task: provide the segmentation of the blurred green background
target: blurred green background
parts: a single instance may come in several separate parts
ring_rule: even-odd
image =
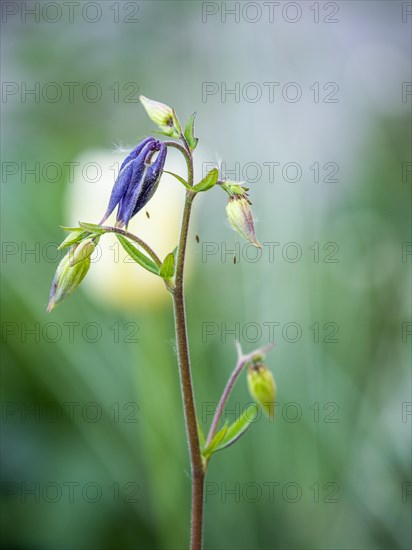
[[[225,198],[218,188],[199,199],[192,225],[187,287],[187,308],[193,372],[199,416],[205,429],[235,360],[234,337],[238,335],[246,352],[273,339],[277,345],[267,358],[278,385],[277,417],[272,423],[262,417],[234,447],[213,457],[207,477],[205,515],[205,549],[362,549],[411,548],[411,387],[410,364],[411,320],[411,134],[410,55],[411,35],[408,2],[283,2],[276,4],[247,2],[98,2],[77,3],[72,9],[64,2],[2,2],[2,403],[2,547],[18,549],[183,549],[188,541],[190,479],[174,344],[171,304],[162,285],[146,287],[138,266],[95,262],[85,284],[49,317],[45,312],[50,285],[58,259],[53,247],[65,237],[59,226],[85,219],[96,223],[108,200],[107,167],[112,165],[115,145],[129,147],[156,130],[137,101],[139,93],[174,106],[182,120],[197,110],[197,180],[207,164],[221,162],[227,177],[249,180],[259,240],[265,245],[260,259],[228,228],[224,213]],[[180,221],[179,198],[165,201],[169,180],[164,181],[148,209],[152,218],[139,221],[167,253]],[[226,416],[230,420],[250,401],[243,377],[236,387]],[[107,166],[94,181],[82,171],[84,161],[100,163],[103,154]],[[174,153],[169,153],[169,167],[185,168]],[[237,249],[238,263],[234,266],[230,250]]]

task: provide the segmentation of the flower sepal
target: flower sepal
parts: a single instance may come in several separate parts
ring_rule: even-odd
[[[251,205],[245,190],[241,194],[233,193],[229,198],[229,200],[226,206],[226,211],[229,222],[233,229],[252,244],[258,248],[262,248],[256,236],[254,225],[253,215],[250,206]]]
[[[99,237],[89,238],[83,240],[79,243],[72,247],[69,252],[70,260],[70,264],[72,267],[77,264],[91,257],[97,245]]]
[[[251,396],[255,401],[263,410],[270,419],[274,419],[276,391],[276,384],[272,373],[261,360],[261,358],[257,357],[249,364],[247,374],[247,380],[249,392]]]
[[[72,265],[71,260],[71,249],[63,258],[59,264],[54,276],[50,292],[50,296],[47,308],[47,312],[51,312],[56,307],[71,294],[80,284],[86,275],[90,267],[90,256],[83,259]]]

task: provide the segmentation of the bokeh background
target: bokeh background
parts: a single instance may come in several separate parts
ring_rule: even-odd
[[[248,181],[263,253],[257,258],[225,222],[225,196],[218,188],[198,199],[191,228],[187,286],[187,312],[198,413],[205,429],[235,360],[234,337],[239,337],[246,352],[273,339],[277,344],[266,360],[278,383],[277,420],[260,419],[236,445],[212,458],[207,480],[205,514],[205,549],[405,549],[411,547],[411,387],[410,364],[411,322],[411,108],[410,2],[372,1],[361,2],[201,2],[195,1],[83,2],[70,8],[63,2],[2,2],[2,385],[2,547],[17,549],[183,549],[188,543],[190,479],[175,353],[171,304],[163,286],[123,259],[114,241],[104,241],[84,285],[50,316],[45,312],[51,280],[59,258],[54,247],[65,237],[61,226],[83,221],[97,222],[104,210],[122,153],[155,129],[138,102],[139,93],[174,106],[183,122],[197,110],[196,174],[199,181],[208,164],[218,163],[228,177]],[[156,196],[131,225],[164,255],[175,246],[183,189],[166,175]],[[231,421],[250,400],[243,377],[235,388],[226,417]],[[173,151],[168,155],[168,169],[184,171],[184,164]]]

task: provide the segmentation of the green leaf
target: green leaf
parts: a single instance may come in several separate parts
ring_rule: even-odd
[[[159,275],[165,280],[170,279],[173,277],[175,268],[175,260],[174,253],[172,252],[167,255],[162,264]]]
[[[83,239],[89,235],[89,232],[83,230],[79,228],[78,227],[75,231],[71,232],[57,248],[60,250],[82,241]]]
[[[186,188],[191,189],[190,185],[180,176],[172,172],[165,170],[162,172],[167,173],[173,176],[181,182]]]
[[[255,403],[247,408],[242,415],[232,424],[228,428],[224,437],[220,442],[218,446],[215,450],[215,452],[223,449],[231,445],[237,441],[246,431],[250,426],[258,415],[259,408]]]
[[[58,226],[61,227],[63,230],[71,232],[77,231],[81,231],[81,228],[79,227],[72,227],[62,226]]]
[[[213,187],[216,183],[218,179],[218,169],[214,168],[210,170],[210,171],[201,182],[200,182],[193,187],[193,191],[198,192],[203,192],[208,190]]]
[[[203,450],[203,455],[205,458],[209,458],[217,449],[221,443],[225,436],[228,430],[228,422],[226,422],[226,423],[221,430],[216,433],[212,440],[207,447]]]
[[[117,238],[124,249],[133,260],[147,270],[159,276],[159,269],[157,265],[149,258],[144,254],[138,250],[135,246],[131,244],[129,240],[119,234],[115,234]]]
[[[184,132],[184,136],[191,150],[193,151],[196,147],[198,143],[198,138],[194,138],[194,127],[195,119],[197,114],[195,111],[190,117],[188,121]]]
[[[197,421],[197,426],[199,442],[200,448],[202,453],[206,443],[205,436],[198,420]]]
[[[103,227],[99,225],[83,222],[79,222],[80,227],[85,230],[91,233],[96,234],[103,234],[107,232],[107,230]]]

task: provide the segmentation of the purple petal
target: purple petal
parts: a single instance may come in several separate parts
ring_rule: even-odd
[[[105,222],[118,204],[121,209],[122,199],[126,193],[133,176],[134,168],[132,164],[132,161],[137,159],[144,152],[144,159],[148,150],[147,146],[157,143],[153,137],[149,137],[144,140],[131,151],[122,164],[117,178],[112,190],[107,209],[100,223],[101,224]]]
[[[147,156],[158,146],[156,141],[147,143],[146,145],[136,159],[132,160],[127,166],[133,169],[126,191],[122,197],[121,203],[118,210],[117,219],[118,224],[127,226],[132,214],[137,195],[142,181],[147,168],[145,161]]]
[[[145,145],[152,141],[155,142],[156,140],[152,137],[148,137],[137,145],[129,154],[125,159],[122,164],[119,172],[132,160],[138,157]]]
[[[146,205],[153,196],[158,186],[163,170],[166,158],[167,150],[166,146],[161,142],[159,154],[153,163],[150,165],[147,170],[143,181],[139,189],[131,216],[132,217]]]
[[[132,163],[128,163],[120,172],[113,187],[109,201],[107,209],[100,223],[100,224],[104,223],[119,203],[126,192],[130,181],[133,174],[133,168]]]

